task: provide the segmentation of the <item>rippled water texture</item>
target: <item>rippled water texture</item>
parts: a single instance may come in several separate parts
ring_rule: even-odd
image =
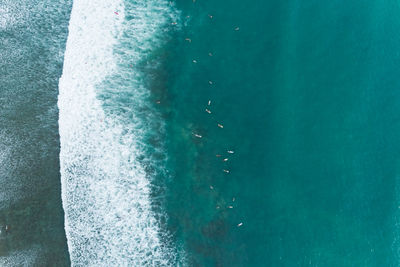
[[[59,149],[57,97],[58,93],[58,81],[62,71],[63,54],[65,46],[71,1],[42,1],[6,0],[0,2],[0,143],[0,266],[69,266],[69,258],[67,249],[61,200],[61,192],[59,168]]]

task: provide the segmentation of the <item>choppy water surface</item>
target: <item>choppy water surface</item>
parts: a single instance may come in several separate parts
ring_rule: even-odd
[[[0,265],[11,266],[28,264],[69,266],[66,241],[73,266],[398,266],[399,241],[398,216],[399,100],[398,92],[400,8],[396,1],[285,1],[262,1],[251,3],[243,1],[179,0],[173,2],[161,0],[73,1],[67,42],[67,24],[71,3],[20,1],[0,3],[1,56],[0,127]],[[62,186],[62,204],[60,200],[60,179]],[[67,242],[63,229],[64,214]]]
[[[168,35],[164,27],[179,18],[171,3],[160,1],[99,1],[88,3],[84,1],[74,1],[71,17],[63,73],[60,83],[59,108],[60,108],[61,163],[63,202],[68,243],[72,264],[78,266],[109,265],[128,266],[159,266],[176,265],[183,260],[169,237],[169,233],[161,230],[166,220],[166,216],[157,201],[152,199],[151,195],[162,190],[162,183],[152,182],[157,173],[164,172],[163,163],[163,122],[150,101],[150,92],[145,83],[144,69],[150,71],[157,68],[157,61],[153,59],[151,66],[147,61],[154,57],[157,49]]]
[[[71,1],[50,1],[6,0],[0,2],[0,174],[0,266],[69,266],[69,258],[67,249],[61,200],[61,192],[59,168],[59,148],[57,99],[58,91],[58,82],[62,69],[63,54],[65,46]]]

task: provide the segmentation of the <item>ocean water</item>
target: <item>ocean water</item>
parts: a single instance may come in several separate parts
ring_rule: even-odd
[[[334,1],[176,1],[186,25],[170,43],[164,65],[165,89],[157,98],[163,98],[167,124],[168,169],[173,172],[168,188],[167,209],[170,220],[169,226],[178,241],[185,244],[189,266],[399,266],[398,212],[399,102],[399,4],[395,1]],[[200,140],[193,133],[203,135]],[[226,150],[235,150],[233,155]]]
[[[73,2],[64,62],[63,74],[60,80],[59,96],[61,151],[60,156],[63,206],[65,213],[65,224],[71,261],[74,266],[160,266],[175,265],[182,261],[170,239],[169,233],[162,231],[166,218],[161,205],[152,199],[152,194],[162,190],[162,183],[158,182],[152,183],[153,176],[162,175],[165,155],[162,144],[163,122],[159,117],[157,112],[148,100],[150,92],[142,80],[146,77],[140,73],[146,71],[151,72],[157,70],[157,61],[153,61],[154,65],[146,63],[155,55],[156,48],[163,44],[168,32],[163,30],[163,26],[173,19],[177,19],[177,13],[167,1],[94,1],[90,3],[78,0]],[[160,192],[156,198],[163,198]]]
[[[71,1],[1,0],[0,5],[0,266],[69,266],[69,258],[67,249],[61,200],[61,189],[59,169],[59,147],[57,98],[58,94],[58,81],[61,74],[67,31]]]
[[[1,47],[0,174],[0,265],[11,266],[338,266],[399,266],[399,144],[397,136],[400,128],[399,82],[400,13],[399,2],[391,1],[275,1],[146,0],[76,0],[67,3],[24,1],[3,2],[0,6]]]

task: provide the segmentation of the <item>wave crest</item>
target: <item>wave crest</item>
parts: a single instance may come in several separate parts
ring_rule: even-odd
[[[161,241],[161,236],[168,234],[160,232],[160,225],[152,208],[150,193],[151,186],[143,165],[138,160],[142,143],[140,135],[145,134],[146,127],[135,114],[135,107],[142,107],[149,92],[140,84],[140,74],[132,69],[128,71],[125,62],[126,57],[134,64],[140,62],[147,51],[151,50],[162,27],[173,14],[168,3],[163,1],[129,2],[110,0],[85,1],[75,0],[72,9],[63,73],[59,85],[59,99],[58,104],[60,112],[59,123],[61,146],[60,155],[63,205],[65,213],[65,225],[72,266],[164,266],[176,264],[176,254],[172,246]],[[124,75],[130,74],[128,79]]]

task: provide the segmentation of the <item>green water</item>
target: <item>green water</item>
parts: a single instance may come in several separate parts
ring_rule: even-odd
[[[166,122],[166,133],[161,129],[146,140],[156,147],[164,137],[168,164],[152,182],[162,188],[152,193],[155,212],[162,206],[168,214],[167,229],[173,236],[178,252],[182,245],[189,266],[399,266],[399,179],[400,77],[400,9],[397,1],[315,1],[247,1],[176,0],[176,7],[181,13],[183,29],[168,32],[168,45],[155,50],[146,63],[152,66],[143,71],[152,90],[152,100]],[[71,1],[6,1],[0,3],[0,35],[0,266],[69,266],[69,262],[60,197],[58,114],[56,104]],[[155,118],[149,131],[159,126]],[[169,173],[166,182],[164,171]]]
[[[255,1],[179,1],[177,6],[187,24],[169,45],[164,72],[166,89],[154,97],[161,99],[160,109],[164,112],[167,123],[168,168],[171,173],[166,207],[170,218],[169,228],[178,242],[184,244],[190,266],[398,266],[398,205],[399,147],[398,136],[400,125],[399,84],[400,10],[397,1]],[[226,154],[227,149],[235,150],[235,154]],[[196,138],[192,133],[202,134],[202,138]],[[216,124],[223,124],[223,130]],[[208,107],[212,114],[205,112]]]

